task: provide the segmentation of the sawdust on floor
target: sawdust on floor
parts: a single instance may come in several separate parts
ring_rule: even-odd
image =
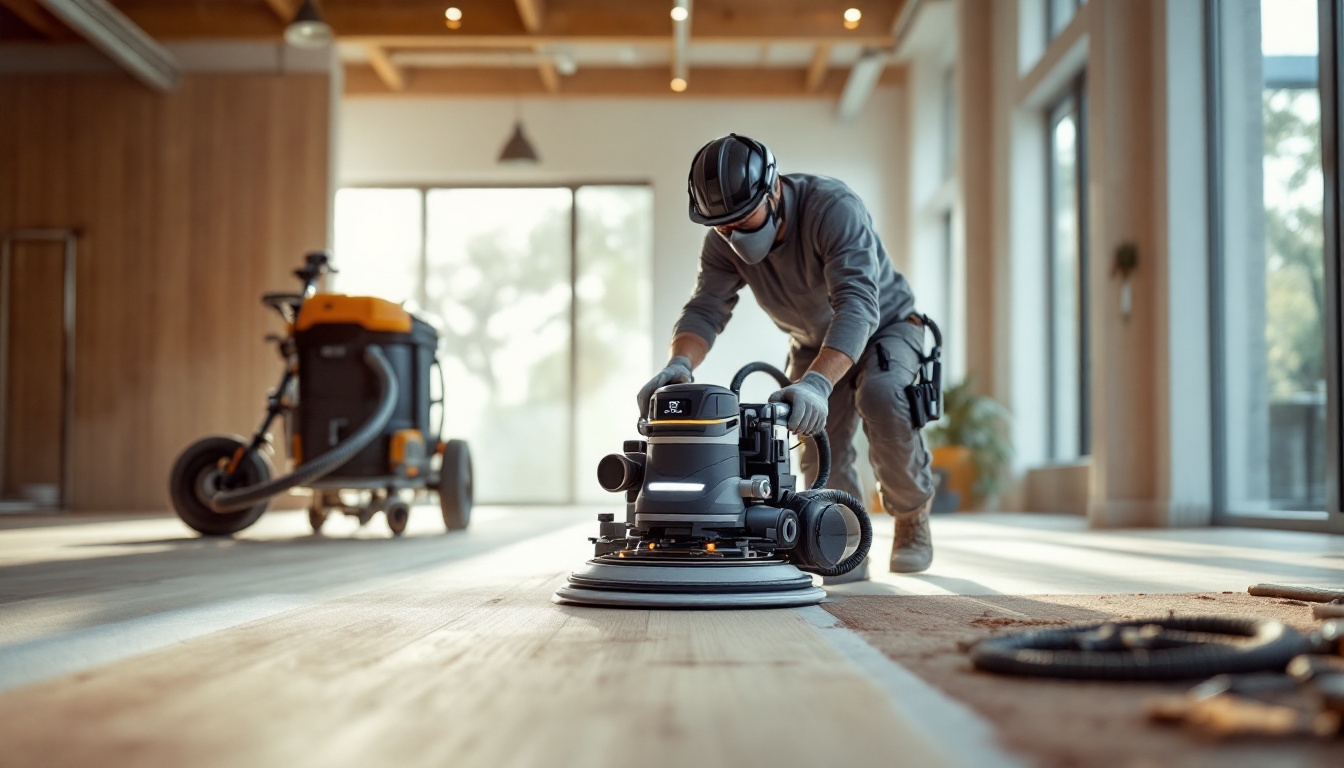
[[[1180,614],[1228,614],[1279,619],[1305,632],[1318,624],[1302,603],[1225,592],[1212,594],[1157,595],[979,596],[852,596],[823,604],[827,610],[885,654],[992,722],[1006,748],[1045,768],[1181,768],[1274,766],[1278,768],[1344,766],[1344,745],[1340,741],[1280,740],[1259,739],[1213,742],[1174,728],[1150,724],[1145,717],[1145,702],[1155,694],[1183,692],[1193,684],[1079,682],[1002,676],[973,670],[964,650],[981,638],[1028,628],[1117,619],[1138,619]]]

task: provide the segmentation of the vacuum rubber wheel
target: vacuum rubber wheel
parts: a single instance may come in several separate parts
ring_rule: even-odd
[[[247,509],[229,513],[219,513],[212,510],[205,501],[211,489],[218,487],[223,471],[238,449],[246,444],[236,437],[216,436],[201,439],[184,450],[175,463],[170,476],[170,499],[175,512],[191,528],[202,534],[210,536],[224,536],[233,534],[250,526],[265,512],[269,504],[269,499]],[[239,467],[233,487],[246,487],[265,482],[270,479],[272,472],[268,460],[258,451],[247,456]]]
[[[319,534],[328,517],[329,513],[320,506],[320,502],[316,502],[308,509],[308,519],[314,534]]]
[[[385,516],[389,526],[394,536],[401,536],[404,532],[408,523],[410,507],[405,501],[396,500],[389,503],[385,510]]]
[[[444,524],[449,531],[466,529],[469,525],[473,500],[473,488],[472,465],[469,449],[466,441],[450,440],[446,444],[441,466],[438,491]]]
[[[322,492],[314,491],[308,511],[308,518],[314,534],[320,533],[322,528],[329,517],[333,508],[340,509],[341,501],[338,493]]]

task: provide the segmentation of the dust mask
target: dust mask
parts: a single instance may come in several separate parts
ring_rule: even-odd
[[[749,265],[754,265],[764,260],[773,248],[778,231],[779,211],[773,201],[768,203],[770,210],[765,222],[753,231],[733,230],[727,234],[719,233],[739,258]]]

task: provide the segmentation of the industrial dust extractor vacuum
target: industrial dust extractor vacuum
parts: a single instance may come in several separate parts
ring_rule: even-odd
[[[286,366],[279,384],[270,394],[264,419],[250,440],[235,436],[209,436],[190,445],[178,458],[170,476],[170,496],[175,511],[188,526],[205,535],[230,535],[258,521],[274,496],[297,487],[312,489],[309,519],[314,531],[320,530],[328,515],[335,511],[358,517],[361,525],[382,511],[394,535],[406,529],[412,501],[421,493],[437,492],[444,522],[449,531],[467,527],[472,507],[472,464],[466,442],[440,439],[444,416],[443,372],[437,357],[437,334],[432,326],[394,303],[376,298],[316,293],[317,282],[330,270],[327,253],[313,253],[295,274],[303,283],[300,293],[266,293],[262,302],[283,316],[287,333],[272,337]],[[272,426],[278,416],[284,422],[285,444],[295,470],[272,480]],[[439,395],[433,397],[431,384],[437,380]],[[431,427],[431,410],[439,413]]]
[[[826,593],[813,583],[812,574],[838,577],[859,566],[866,559],[872,538],[871,524],[861,502],[843,491],[824,488],[829,475],[829,447],[823,433],[812,438],[820,459],[818,476],[809,490],[795,491],[796,479],[791,470],[787,403],[746,404],[738,401],[743,380],[754,371],[770,373],[783,387],[790,383],[782,372],[761,362],[740,369],[728,388],[706,384],[675,384],[656,389],[638,426],[643,439],[625,442],[623,452],[605,457],[598,466],[598,481],[608,491],[626,493],[626,519],[617,521],[614,513],[600,514],[594,557],[573,573],[553,597],[556,603],[611,607],[682,608],[784,607],[818,603]]]

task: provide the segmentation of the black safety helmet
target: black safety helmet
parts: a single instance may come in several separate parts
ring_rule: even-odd
[[[747,137],[730,134],[711,141],[699,150],[693,159],[688,179],[689,217],[695,223],[710,226],[729,224],[750,214],[773,189],[778,178],[778,172],[774,156],[764,144]]]

